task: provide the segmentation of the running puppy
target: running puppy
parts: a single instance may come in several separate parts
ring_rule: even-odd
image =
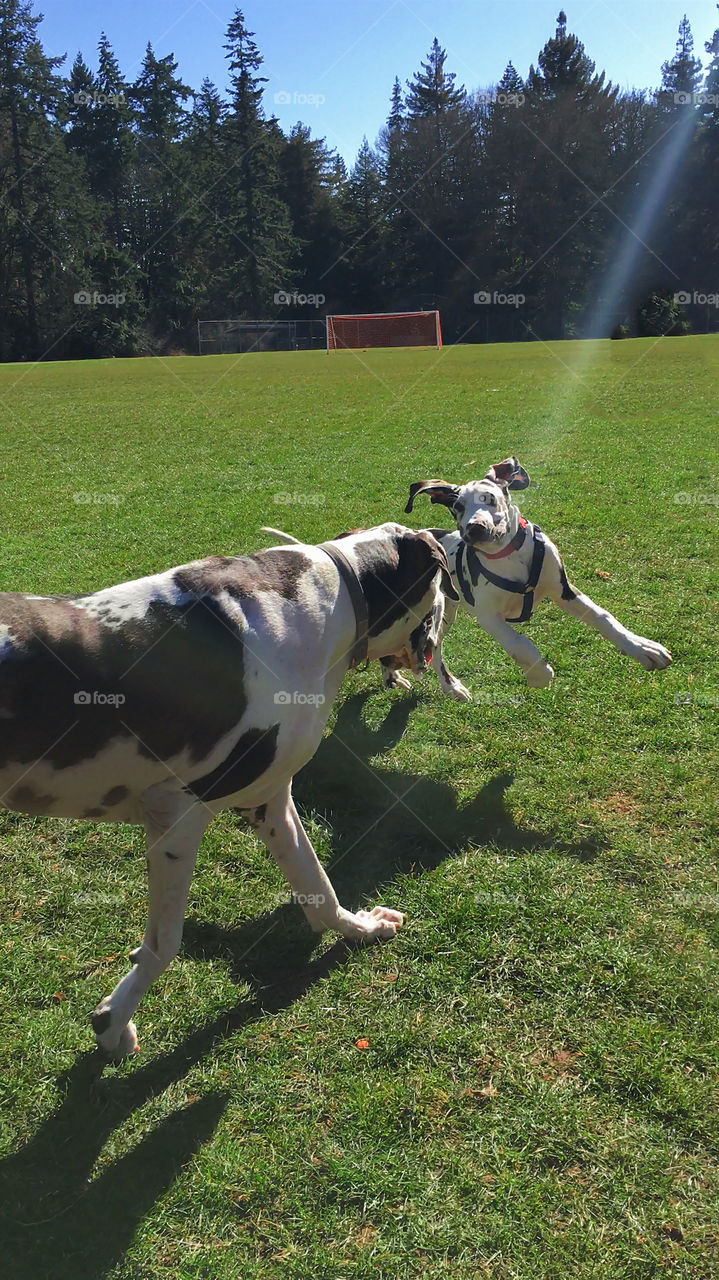
[[[446,551],[453,582],[460,597],[459,602],[523,669],[529,686],[537,688],[547,686],[555,673],[528,637],[514,629],[514,624],[529,621],[535,604],[548,597],[565,612],[594,628],[618,649],[650,671],[668,667],[672,655],[660,644],[629,631],[616,618],[570,584],[558,549],[538,527],[525,519],[511,499],[511,491],[527,489],[530,477],[514,456],[490,466],[483,479],[458,486],[436,479],[412,483],[405,511],[411,513],[415,499],[422,495],[449,508],[456,520],[457,530],[431,530]],[[438,674],[443,692],[460,701],[470,700],[471,694],[444,666],[440,643],[431,662]],[[409,682],[398,672],[398,658],[383,659],[383,680],[386,687],[409,687]],[[458,606],[447,600],[442,634],[450,628]]]

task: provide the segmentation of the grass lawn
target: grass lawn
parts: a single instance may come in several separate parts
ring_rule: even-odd
[[[652,676],[548,604],[535,613],[530,632],[558,674],[548,690],[531,691],[507,656],[462,615],[446,644],[450,667],[475,695],[468,707],[441,698],[433,675],[408,694],[384,694],[377,665],[346,678],[323,745],[294,785],[310,833],[345,906],[382,902],[408,913],[396,941],[359,952],[310,934],[265,849],[228,813],[211,825],[201,849],[181,955],[139,1009],[140,1055],[99,1075],[87,1013],[116,983],[144,929],[145,891],[141,830],[0,813],[3,868],[0,886],[0,1268],[8,1280],[361,1280],[561,1280],[717,1277],[719,1245],[717,741],[719,694],[717,659],[717,393],[719,337],[361,352],[0,366],[2,541],[0,589],[43,593],[91,590],[214,552],[244,552],[266,544],[259,526],[273,523],[311,541],[402,515],[410,481],[434,475],[461,482],[515,452],[534,481],[519,505],[559,543],[572,579],[632,629],[668,645],[675,664]],[[417,506],[411,523],[450,523],[444,509]]]

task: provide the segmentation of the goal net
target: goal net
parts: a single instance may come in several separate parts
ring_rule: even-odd
[[[442,344],[439,310],[426,311],[349,315],[330,315],[326,316],[327,332],[327,350],[388,347],[431,346],[440,349]]]
[[[199,354],[235,354],[255,352],[290,350],[307,350],[325,347],[325,327],[321,318],[311,320],[300,320],[284,321],[271,319],[263,321],[223,320],[201,320],[197,322],[198,346]]]

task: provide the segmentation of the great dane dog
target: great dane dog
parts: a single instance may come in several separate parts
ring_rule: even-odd
[[[391,654],[418,674],[433,657],[447,597],[455,597],[444,551],[431,534],[389,523],[322,544],[275,547],[247,556],[216,556],[85,595],[67,597],[0,594],[0,800],[5,807],[30,814],[143,824],[146,831],[150,907],[143,942],[131,955],[132,968],[91,1016],[98,1045],[112,1057],[120,1058],[138,1047],[132,1017],[143,994],[177,954],[181,941],[187,896],[201,838],[212,817],[229,806],[242,811],[280,865],[314,930],[332,929],[355,941],[392,937],[402,922],[401,912],[380,906],[354,913],[342,908],[305,832],[291,796],[291,778],[314,754],[340,683],[350,664]]]
[[[650,670],[668,667],[672,656],[661,644],[629,631],[612,615],[570,584],[561,556],[553,542],[535,525],[525,519],[511,499],[509,492],[528,488],[530,477],[514,456],[490,466],[483,479],[458,486],[436,478],[411,484],[406,513],[412,512],[415,499],[422,494],[450,509],[456,521],[456,530],[432,529],[446,551],[459,602],[523,669],[528,685],[537,688],[546,686],[555,674],[531,640],[511,625],[530,620],[534,604],[548,597],[564,611],[594,628],[620,651]],[[460,701],[471,700],[470,692],[444,665],[440,643],[432,659],[444,693]],[[410,687],[408,680],[399,673],[400,658],[391,656],[382,661],[385,688]],[[448,600],[442,630],[445,635],[455,617],[458,605]]]

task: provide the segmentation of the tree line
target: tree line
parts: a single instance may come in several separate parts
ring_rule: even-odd
[[[445,341],[477,341],[684,332],[719,328],[719,237],[719,28],[706,46],[706,66],[694,55],[690,22],[681,20],[675,52],[663,65],[658,89],[621,91],[598,70],[563,14],[525,77],[510,62],[496,85],[477,91],[460,86],[437,39],[412,79],[391,89],[388,118],[374,146],[365,139],[351,168],[302,122],[286,133],[263,106],[262,56],[239,9],[226,31],[227,91],[205,79],[197,90],[181,81],[175,56],[158,57],[148,44],[138,77],[128,82],[105,35],[100,35],[94,71],[79,52],[67,74],[60,74],[65,58],[45,53],[31,0],[0,0],[0,360],[53,359],[192,350],[197,318],[310,319],[328,313],[440,308]],[[321,310],[301,302],[306,295],[325,298]]]

